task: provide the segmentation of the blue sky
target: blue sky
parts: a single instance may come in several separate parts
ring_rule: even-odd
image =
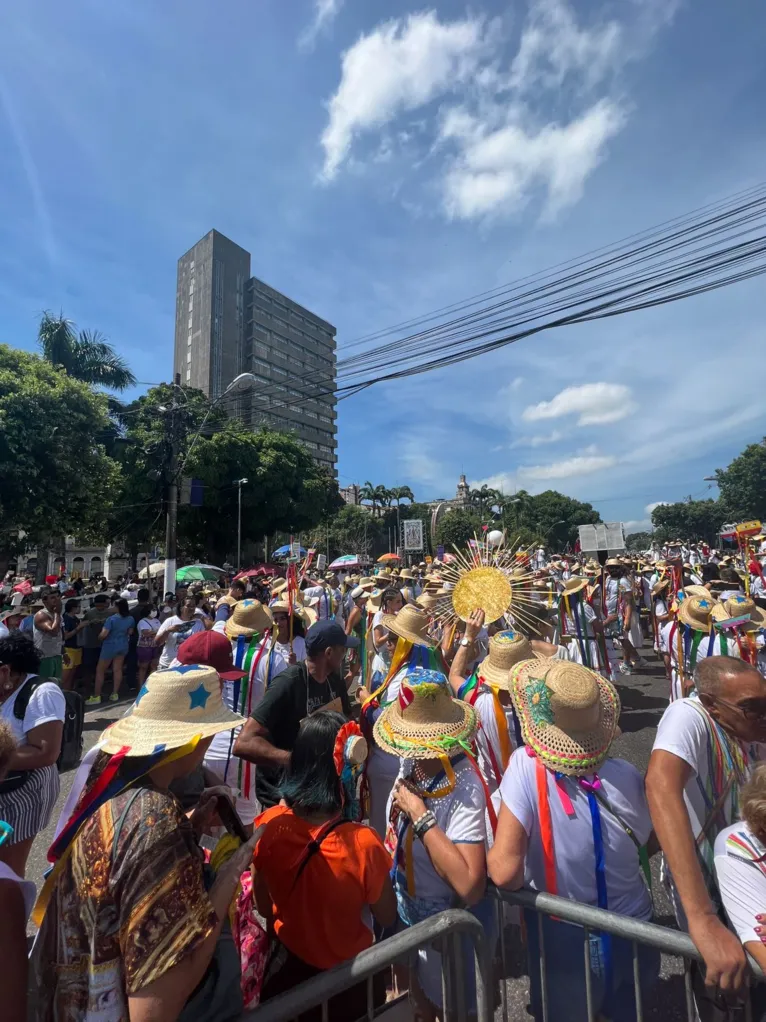
[[[47,307],[106,334],[148,383],[171,375],[176,259],[213,226],[251,251],[253,272],[337,325],[340,348],[360,336],[560,262],[755,183],[763,177],[766,7],[652,0],[412,3],[401,0],[231,0],[225,5],[177,0],[31,1],[6,8],[0,40],[0,341],[32,349],[39,313]],[[703,478],[765,432],[762,375],[746,371],[746,357],[764,350],[763,278],[673,306],[545,334],[460,366],[368,391],[339,405],[340,482],[409,483],[421,499],[453,493],[459,472],[506,490],[555,488],[595,504],[604,517],[642,526],[651,503],[706,493]]]

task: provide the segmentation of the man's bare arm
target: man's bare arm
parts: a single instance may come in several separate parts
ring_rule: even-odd
[[[236,756],[258,765],[283,768],[289,764],[290,756],[289,750],[282,750],[271,744],[269,731],[251,717],[244,725],[235,743],[233,751]]]

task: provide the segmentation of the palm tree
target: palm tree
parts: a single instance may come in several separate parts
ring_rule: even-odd
[[[67,375],[86,383],[123,390],[136,383],[135,377],[124,360],[98,331],[82,330],[77,334],[76,325],[62,316],[56,317],[45,311],[42,317],[38,333],[38,342],[45,359],[55,365],[63,368]]]
[[[371,502],[373,517],[376,513],[378,498],[378,493],[379,487],[374,487],[369,479],[360,489],[359,495],[360,497],[360,501],[367,501]]]
[[[414,503],[414,494],[409,486],[403,486],[399,487],[390,488],[389,494],[392,501],[395,501],[398,509],[400,505],[401,500],[406,499],[413,503]]]

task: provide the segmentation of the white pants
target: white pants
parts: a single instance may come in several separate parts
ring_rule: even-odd
[[[250,764],[251,778],[251,792],[249,798],[245,798],[239,789],[239,771],[240,759],[232,755],[228,760],[224,757],[212,756],[208,753],[202,763],[216,783],[230,787],[235,798],[235,806],[237,814],[244,825],[249,826],[260,813],[261,807],[255,795],[255,768]],[[243,770],[247,764],[242,762]]]

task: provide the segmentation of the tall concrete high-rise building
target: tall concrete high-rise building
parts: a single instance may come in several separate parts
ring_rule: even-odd
[[[226,409],[254,429],[263,424],[294,432],[316,461],[336,473],[336,384],[335,327],[259,279],[250,276],[250,254],[214,229],[178,260],[174,364],[183,384],[200,389],[213,399],[218,398],[238,372],[252,372],[258,384],[246,395],[227,399]]]

